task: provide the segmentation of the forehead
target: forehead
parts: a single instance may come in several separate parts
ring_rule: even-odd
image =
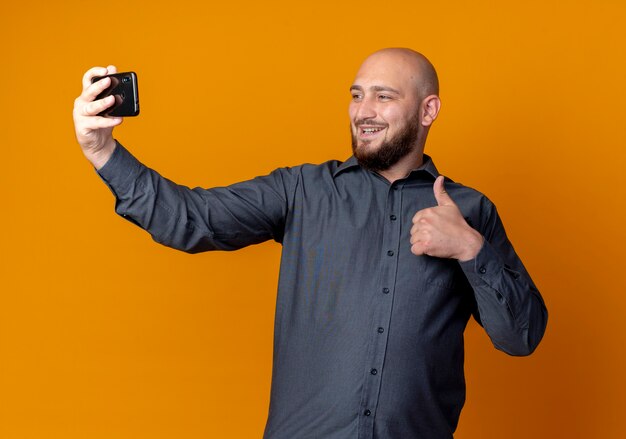
[[[375,54],[367,58],[361,66],[355,78],[353,85],[366,89],[374,87],[388,87],[399,91],[404,94],[416,94],[419,81],[419,66],[414,62],[406,57],[399,54],[384,54]]]

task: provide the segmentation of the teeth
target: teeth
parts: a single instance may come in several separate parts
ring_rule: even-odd
[[[381,128],[365,128],[363,129],[364,133],[371,133],[376,132],[381,130]]]

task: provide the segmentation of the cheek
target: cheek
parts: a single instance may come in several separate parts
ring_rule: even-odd
[[[357,109],[356,105],[353,103],[352,102],[349,106],[348,113],[349,111],[349,117],[352,122],[353,120],[354,122]]]
[[[401,121],[407,113],[402,105],[397,102],[390,102],[382,108],[379,112],[380,116],[386,120],[391,123],[397,123]]]
[[[382,119],[383,117],[389,125],[396,129],[404,127],[409,124],[414,122],[414,120],[411,116],[413,113],[407,110],[400,108],[389,108],[388,111],[381,115]]]

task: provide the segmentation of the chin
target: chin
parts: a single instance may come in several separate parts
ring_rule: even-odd
[[[375,142],[371,140],[358,140],[356,149],[362,153],[370,154],[380,149],[380,146],[381,142]]]

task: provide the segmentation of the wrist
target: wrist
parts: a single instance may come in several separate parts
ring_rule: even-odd
[[[463,251],[458,255],[457,259],[461,262],[468,261],[475,258],[478,254],[483,246],[484,238],[480,233],[473,229],[471,229],[468,233],[464,241]]]
[[[97,170],[101,169],[108,161],[112,155],[116,147],[116,142],[112,137],[107,140],[103,147],[94,152],[87,157],[88,159]]]

